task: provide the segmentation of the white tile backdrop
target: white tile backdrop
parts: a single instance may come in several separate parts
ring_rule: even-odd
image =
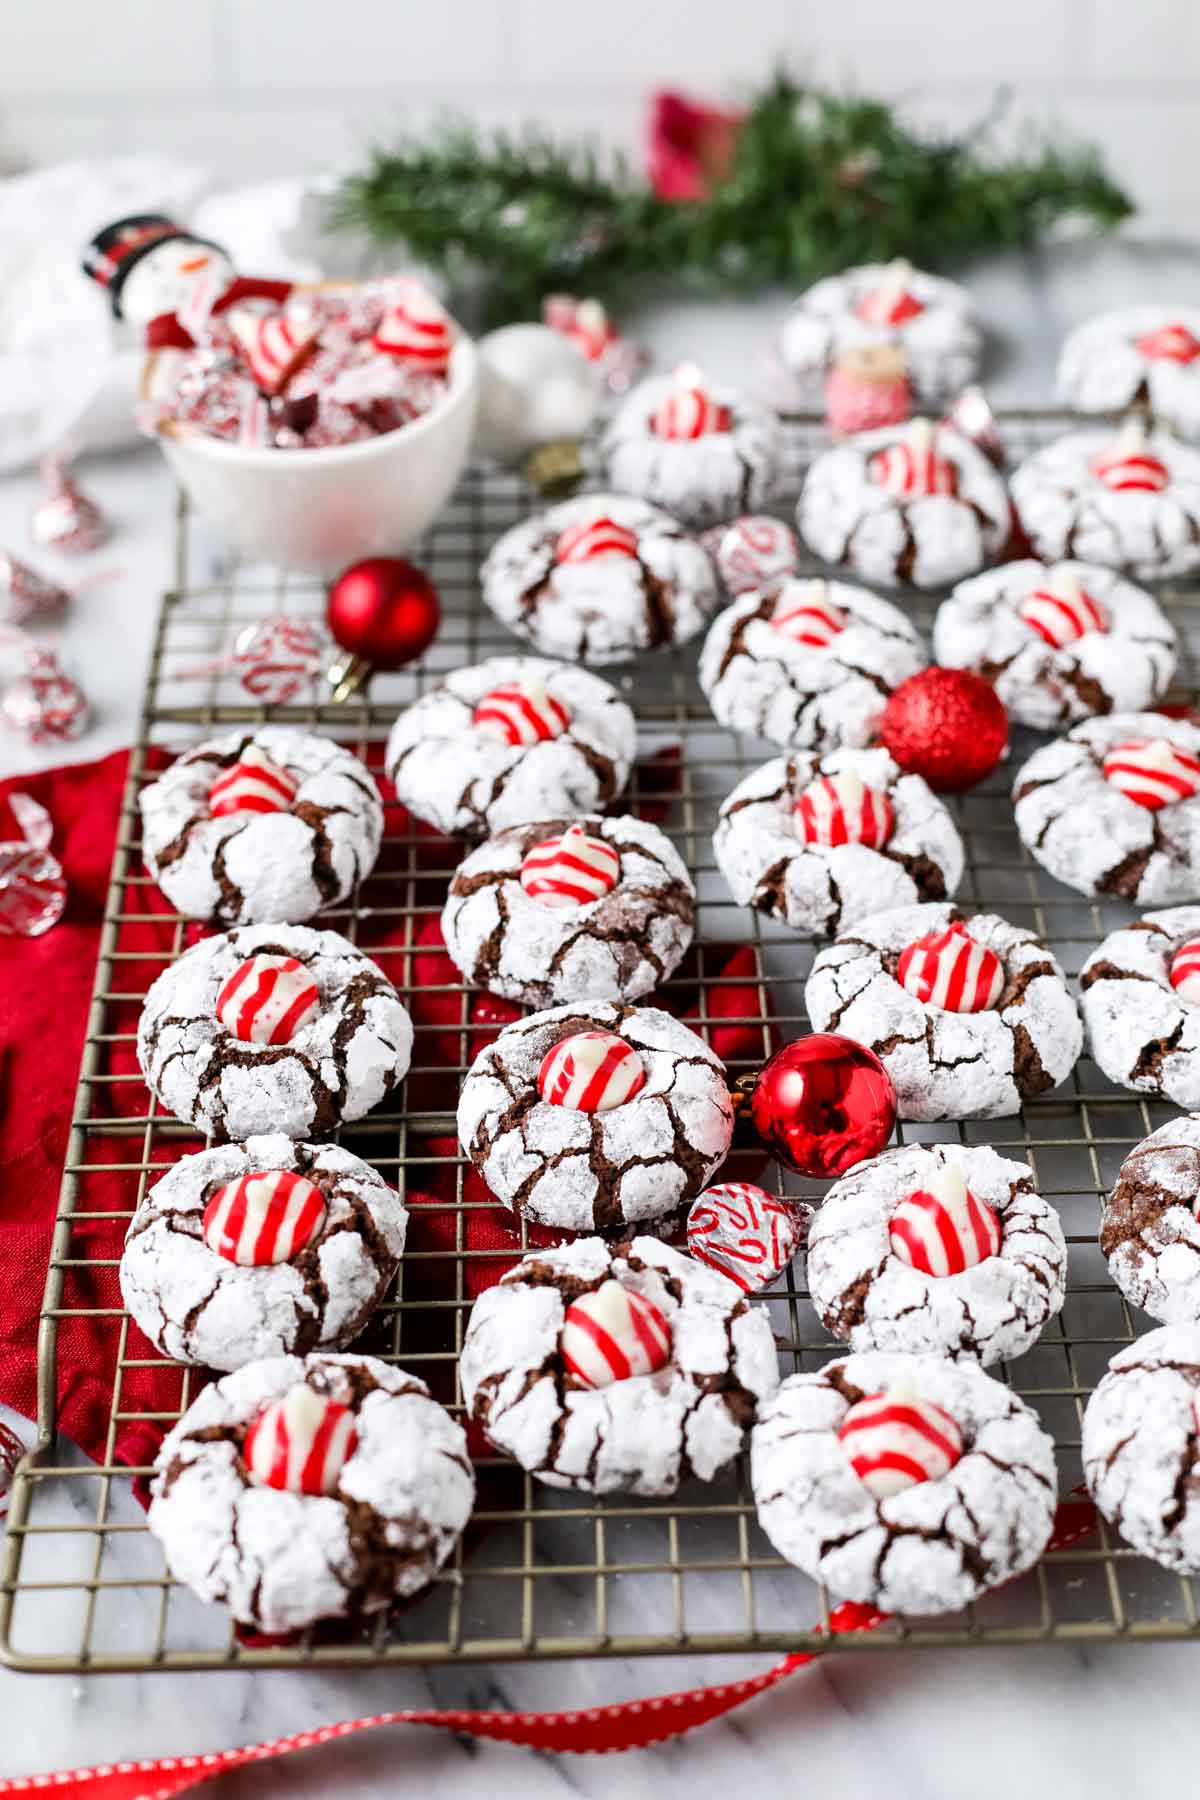
[[[255,178],[324,167],[399,120],[418,127],[449,105],[487,122],[515,124],[532,117],[554,130],[584,132],[637,151],[647,90],[665,82],[716,95],[756,81],[780,54],[825,78],[905,99],[917,118],[955,129],[980,115],[999,83],[1013,88],[1012,121],[1081,132],[1102,140],[1151,223],[1185,231],[1200,223],[1200,0],[842,0],[592,0],[353,0],[125,0],[11,0],[0,72],[0,158],[9,166],[66,156],[154,148],[201,163],[222,176]]]

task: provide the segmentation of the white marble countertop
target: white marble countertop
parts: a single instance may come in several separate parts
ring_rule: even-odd
[[[554,1795],[707,1796],[746,1786],[849,1800],[877,1788],[903,1800],[1010,1800],[1014,1794],[1080,1800],[1174,1787],[1200,1749],[1200,1722],[1190,1689],[1195,1645],[1142,1645],[977,1652],[838,1653],[688,1739],[620,1759],[521,1755],[519,1778],[525,1800]],[[736,1677],[768,1665],[760,1658],[595,1662],[428,1671],[71,1678],[0,1675],[0,1777],[112,1760],[216,1749],[378,1710],[417,1706],[578,1707]],[[130,741],[154,618],[170,567],[173,491],[154,450],[145,449],[81,464],[80,476],[117,526],[111,545],[88,560],[37,559],[71,585],[93,569],[108,577],[84,588],[63,625],[63,656],[91,694],[94,722],[70,753],[82,761]],[[1064,330],[1094,309],[1150,296],[1200,302],[1200,251],[1131,237],[1117,244],[1064,246],[1044,255],[1002,257],[969,273],[994,345],[986,383],[998,404],[1043,404],[1049,399],[1055,350]],[[418,1790],[431,1796],[484,1796],[515,1772],[512,1749],[405,1727],[379,1733],[215,1782],[211,1791],[228,1797],[338,1794],[352,1800]],[[787,297],[773,295],[755,304],[667,306],[629,322],[665,365],[689,355],[730,381],[746,377],[756,346],[782,312]],[[0,545],[22,554],[36,482],[19,476],[0,485]],[[63,761],[61,746],[35,747],[0,737],[0,775],[32,770]]]

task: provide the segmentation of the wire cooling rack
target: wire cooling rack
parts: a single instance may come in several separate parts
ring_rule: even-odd
[[[138,1006],[150,982],[187,941],[184,921],[164,913],[139,859],[136,800],[157,752],[265,715],[228,677],[181,678],[225,647],[235,629],[273,610],[317,617],[324,599],[318,583],[229,566],[181,508],[175,586],[164,598],[124,800],[40,1330],[38,1443],[15,1472],[0,1596],[0,1656],[20,1669],[64,1671],[437,1662],[611,1655],[1001,1644],[1043,1640],[1188,1637],[1200,1630],[1194,1586],[1135,1556],[1100,1524],[1083,1540],[1047,1556],[1036,1570],[949,1619],[889,1623],[869,1634],[826,1638],[830,1597],[779,1559],[757,1526],[744,1465],[659,1503],[552,1492],[499,1457],[478,1458],[479,1507],[455,1560],[423,1598],[356,1635],[320,1630],[281,1642],[247,1637],[172,1581],[134,1493],[154,1444],[196,1392],[197,1375],[154,1358],[121,1309],[115,1269],[129,1214],[168,1161],[201,1140],[154,1109],[131,1056]],[[390,806],[381,865],[354,904],[326,916],[382,963],[407,1000],[440,1010],[437,1023],[418,1024],[412,1075],[393,1103],[343,1136],[409,1195],[438,1189],[439,1205],[415,1210],[409,1253],[365,1346],[419,1372],[446,1404],[461,1407],[456,1368],[474,1279],[496,1254],[471,1242],[486,1203],[467,1194],[450,1111],[468,1057],[472,996],[453,980],[430,982],[411,945],[440,910],[447,873],[430,865],[429,847]],[[713,864],[710,835],[720,798],[770,751],[716,727],[695,682],[696,645],[614,675],[636,706],[644,747],[629,800],[632,810],[674,788],[665,825],[697,879],[699,960],[664,990],[706,1031],[713,1013],[736,1009],[746,1040],[733,1077],[806,1027],[801,995],[813,948],[732,902]],[[1144,1328],[1109,1280],[1096,1243],[1100,1203],[1128,1149],[1171,1112],[1108,1085],[1086,1058],[1066,1085],[1008,1120],[901,1129],[905,1140],[980,1142],[1032,1163],[1038,1188],[1059,1207],[1071,1247],[1066,1308],[1030,1354],[995,1371],[1035,1405],[1057,1444],[1063,1496],[1079,1484],[1081,1410],[1114,1351]],[[479,603],[475,572],[488,545],[533,503],[519,480],[472,471],[419,553],[444,598],[445,626],[426,659],[346,705],[286,705],[272,716],[324,729],[375,760],[395,712],[451,668],[513,645]],[[953,805],[968,849],[961,900],[1036,927],[1074,976],[1090,950],[1130,909],[1086,902],[1050,880],[1026,855],[1012,827],[1009,766]],[[86,1461],[56,1431],[68,1335],[90,1332],[89,1378],[108,1407],[104,1454]],[[838,1350],[816,1322],[799,1263],[767,1295],[785,1370],[817,1367]],[[1177,588],[1163,594],[1187,650],[1180,678],[1189,692],[1200,633],[1200,595]],[[1024,413],[1003,421],[1017,456],[1072,423],[1064,415]],[[815,422],[794,423],[795,480],[817,440]],[[736,946],[749,946],[750,982],[720,973]],[[762,1178],[785,1192],[813,1192],[771,1166]],[[912,610],[926,629],[934,601],[920,596]]]

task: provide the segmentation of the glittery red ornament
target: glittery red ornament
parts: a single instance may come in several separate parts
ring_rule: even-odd
[[[752,1125],[766,1148],[788,1166],[811,1178],[833,1178],[879,1153],[889,1140],[896,1120],[896,1099],[891,1081],[880,1059],[868,1048],[836,1033],[815,1033],[784,1046],[761,1069],[751,1091],[749,1108]]]
[[[441,619],[437,590],[421,570],[402,558],[375,557],[351,565],[333,583],[328,593],[327,618],[333,636],[348,656],[330,670],[335,699],[343,699],[365,680],[371,669],[393,670],[419,657],[435,637]]]
[[[937,792],[957,792],[970,788],[984,778],[1002,758],[1008,745],[1008,717],[993,689],[981,676],[966,670],[931,666],[906,680],[894,691],[884,711],[879,734],[883,744],[903,770],[920,775]]]

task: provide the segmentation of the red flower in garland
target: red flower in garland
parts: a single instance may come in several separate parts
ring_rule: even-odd
[[[650,184],[660,198],[671,201],[694,201],[703,199],[731,173],[743,114],[729,113],[698,104],[676,93],[665,91],[653,96],[649,124],[647,162]]]

